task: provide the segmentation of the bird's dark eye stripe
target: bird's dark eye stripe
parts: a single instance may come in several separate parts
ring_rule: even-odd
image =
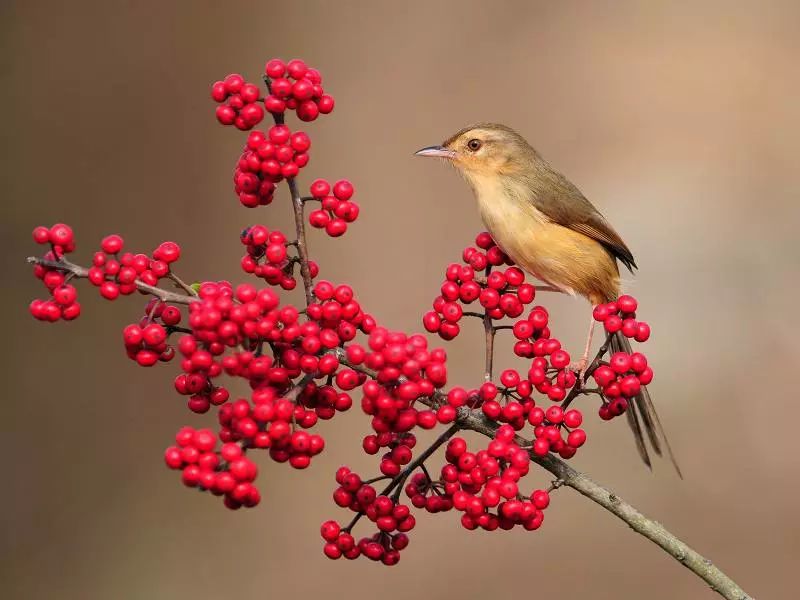
[[[480,148],[482,144],[480,140],[478,139],[473,139],[468,142],[468,146],[471,150],[475,151],[479,149]]]

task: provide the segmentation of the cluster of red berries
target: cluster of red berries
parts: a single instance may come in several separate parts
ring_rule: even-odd
[[[33,231],[33,239],[37,244],[46,245],[50,245],[55,258],[60,258],[65,254],[73,252],[76,247],[72,228],[64,224],[58,223],[49,228],[44,226],[37,226]]]
[[[65,283],[64,275],[53,270],[43,273],[42,279],[52,295],[49,300],[35,299],[29,304],[29,310],[32,316],[38,320],[52,322],[60,320],[70,321],[78,317],[81,311],[81,306],[77,299],[77,292],[73,285]]]
[[[145,313],[138,324],[130,324],[123,329],[123,338],[127,356],[142,366],[152,366],[158,361],[167,362],[173,359],[175,355],[174,347],[167,344],[168,337],[174,327],[180,323],[182,316],[180,309],[154,298],[148,302],[145,308]]]
[[[75,319],[80,315],[81,307],[77,299],[77,291],[74,286],[66,282],[65,276],[59,271],[37,264],[34,268],[34,273],[37,278],[42,280],[51,295],[48,300],[36,299],[29,304],[29,310],[33,317],[39,320],[53,322],[62,319],[68,321]],[[73,232],[69,226],[62,224],[56,224],[49,228],[42,226],[36,227],[33,231],[34,241],[39,244],[50,244],[51,250],[45,254],[44,259],[52,261],[58,260],[75,249],[75,244]]]
[[[253,483],[258,473],[257,465],[247,457],[240,445],[233,443],[224,443],[219,451],[215,451],[218,439],[210,429],[197,430],[190,427],[182,427],[176,435],[176,445],[166,449],[164,456],[167,466],[172,469],[181,471],[182,481],[188,487],[195,487],[218,496],[223,496],[225,506],[231,509],[256,506],[260,502],[261,496],[259,491]]]
[[[543,490],[536,490],[527,499],[520,494],[519,481],[529,472],[530,458],[527,452],[514,441],[514,429],[509,425],[502,425],[497,431],[494,439],[487,448],[476,453],[468,452],[466,441],[459,437],[449,440],[446,451],[447,464],[441,469],[441,480],[444,493],[450,498],[455,509],[462,512],[461,522],[464,527],[471,530],[479,528],[491,531],[499,528],[507,530],[519,525],[528,530],[539,529],[543,520],[543,511],[549,504],[549,494]]]
[[[464,315],[462,305],[469,305],[477,300],[484,310],[484,314],[492,319],[517,318],[523,313],[525,305],[530,304],[535,296],[535,286],[525,282],[525,275],[517,266],[511,266],[505,269],[492,271],[490,267],[497,267],[509,263],[508,259],[500,250],[487,232],[482,232],[476,238],[476,247],[465,248],[463,256],[464,265],[453,263],[446,269],[446,279],[441,287],[441,294],[433,302],[433,310],[426,313],[423,317],[423,325],[427,331],[438,334],[444,340],[453,340],[460,332],[459,322]],[[475,275],[486,270],[485,279]]]
[[[350,200],[354,192],[354,186],[347,180],[338,180],[332,187],[329,182],[323,179],[317,179],[310,186],[311,199],[319,201],[322,207],[309,212],[309,222],[312,227],[325,230],[330,237],[339,237],[346,232],[348,225],[357,219],[360,211],[358,204]]]
[[[241,266],[245,272],[256,275],[271,285],[277,285],[286,290],[291,290],[295,288],[297,283],[292,273],[296,261],[289,260],[287,252],[287,240],[284,234],[277,230],[271,231],[263,225],[254,225],[244,230],[239,238],[246,247],[247,253],[242,257]]]
[[[600,365],[593,371],[592,376],[602,391],[604,402],[599,411],[600,417],[604,420],[609,420],[617,416],[624,414],[628,407],[629,399],[639,396],[642,386],[650,384],[653,378],[653,370],[648,365],[646,357],[639,352],[629,353],[620,351],[613,354],[608,360],[608,364]]]
[[[400,551],[408,547],[409,538],[406,533],[415,527],[416,521],[408,506],[397,502],[397,498],[377,493],[373,486],[362,481],[361,477],[347,467],[340,467],[336,473],[336,481],[339,485],[333,495],[334,502],[339,506],[365,516],[376,525],[378,530],[374,535],[362,538],[357,544],[347,528],[342,529],[336,521],[327,521],[321,525],[321,534],[325,541],[324,552],[329,558],[336,559],[343,556],[351,560],[362,555],[374,561],[380,561],[387,565],[394,565],[400,560]]]
[[[301,404],[280,396],[275,387],[266,386],[254,391],[251,403],[242,398],[222,407],[219,412],[220,438],[225,442],[237,441],[247,447],[269,449],[270,457],[277,462],[289,462],[292,467],[302,469],[310,466],[311,458],[324,450],[324,439],[316,434],[311,434],[298,428],[308,429],[316,424],[318,415],[312,410],[308,410]]]
[[[376,328],[376,321],[372,316],[364,311],[354,296],[352,288],[348,285],[335,285],[328,281],[322,280],[314,284],[313,295],[316,301],[309,304],[306,310],[309,321],[306,325],[310,332],[302,337],[301,346],[306,354],[314,354],[322,350],[331,350],[353,340],[359,332],[372,335]],[[358,344],[352,343],[345,349],[350,360],[357,360],[365,355],[365,350]],[[330,359],[336,358],[333,354]],[[342,386],[345,390],[354,388],[346,388]]]
[[[189,408],[195,412],[205,412],[213,405],[223,404],[229,397],[227,391],[211,384],[224,370],[229,374],[247,377],[253,382],[275,377],[271,359],[255,355],[252,349],[257,349],[264,340],[280,340],[282,323],[296,321],[296,309],[278,310],[279,298],[268,288],[259,290],[248,284],[239,285],[235,290],[228,282],[203,282],[198,289],[199,301],[190,304],[188,322],[192,332],[179,338],[178,349],[182,356],[181,367],[187,377],[176,380],[176,388],[181,394],[190,395]],[[246,352],[223,356],[226,347],[235,347],[246,345]],[[278,370],[281,383],[287,386],[289,379],[284,370]]]
[[[322,77],[319,71],[309,67],[301,60],[295,59],[285,63],[279,59],[271,59],[265,65],[265,75],[272,80],[269,82],[270,92],[264,102],[265,108],[270,112],[277,115],[284,113],[287,109],[294,110],[301,121],[313,121],[321,114],[328,114],[334,109],[334,101],[333,97],[325,93],[322,84]]]
[[[608,363],[600,366],[591,374],[602,391],[603,403],[599,410],[600,417],[604,420],[609,420],[626,412],[629,399],[638,396],[642,387],[649,384],[653,378],[653,371],[643,353],[616,352],[609,358]],[[636,320],[637,300],[629,295],[622,295],[616,301],[596,306],[593,313],[595,320],[603,323],[605,331],[609,334],[619,334],[643,343],[649,339],[651,332],[650,326],[645,322]]]
[[[561,406],[553,405],[545,410],[539,407],[534,407],[528,415],[528,422],[534,426],[534,438],[532,448],[534,454],[538,456],[544,456],[550,452],[557,453],[564,459],[572,458],[580,447],[585,443],[587,437],[584,430],[578,428],[583,420],[582,413],[576,409],[564,410]]]
[[[233,125],[242,130],[249,130],[260,122],[264,116],[264,110],[258,102],[260,97],[260,90],[256,84],[246,82],[240,74],[230,74],[221,81],[217,81],[211,87],[211,98],[220,105],[216,108],[216,116],[219,122],[224,125]]]
[[[415,473],[410,479],[404,490],[406,494],[410,499],[413,506],[417,508],[423,509],[432,514],[448,511],[453,508],[452,498],[446,494],[446,485],[442,480],[433,481],[424,473]]]
[[[87,270],[87,277],[92,284],[98,287],[101,295],[108,300],[115,300],[120,294],[129,295],[137,290],[137,281],[153,286],[170,273],[170,265],[180,257],[180,247],[173,242],[163,242],[151,255],[123,252],[124,241],[119,235],[109,235],[101,241],[101,250],[94,254],[91,267]],[[34,268],[35,275],[43,281],[53,295],[49,301],[33,301],[30,307],[32,315],[41,320],[55,321],[61,318],[68,320],[76,318],[80,313],[80,305],[76,302],[77,294],[74,287],[66,283],[64,274],[56,269],[37,264]],[[40,244],[50,244],[52,249],[44,256],[44,260],[60,260],[65,254],[75,249],[73,231],[68,225],[58,224],[51,228],[37,227],[34,231],[34,239]]]
[[[370,351],[363,358],[363,365],[378,372],[376,378],[365,382],[363,386],[362,410],[373,418],[371,424],[377,436],[374,442],[365,440],[365,448],[371,450],[389,446],[397,442],[395,437],[380,434],[405,434],[416,427],[431,429],[441,422],[451,422],[455,417],[453,410],[440,413],[429,409],[419,410],[415,405],[420,398],[430,397],[447,383],[446,352],[442,349],[428,349],[426,339],[420,335],[409,336],[401,332],[392,332],[379,326],[370,333],[368,344]],[[361,364],[360,356],[350,360],[355,364]],[[393,460],[394,456],[384,456],[384,461]]]
[[[548,396],[552,401],[559,402],[565,398],[568,390],[576,384],[575,374],[570,367],[571,358],[568,352],[563,349],[560,341],[552,337],[548,326],[549,314],[543,306],[534,306],[527,318],[518,320],[513,326],[512,331],[517,341],[514,346],[514,353],[521,357],[532,359],[527,375],[530,382],[537,391]]]
[[[634,339],[638,342],[645,342],[649,339],[651,331],[650,327],[645,321],[636,321],[636,310],[638,306],[637,300],[629,295],[621,295],[616,301],[596,306],[593,312],[593,316],[596,321],[602,322],[606,332],[612,334],[618,332],[630,339]]]
[[[171,264],[180,258],[180,247],[173,242],[164,242],[153,252],[152,257],[142,253],[122,252],[125,243],[119,235],[113,234],[104,238],[101,243],[101,251],[96,252],[93,257],[92,266],[88,271],[88,278],[91,283],[99,288],[100,294],[108,300],[115,300],[120,294],[129,295],[137,290],[136,281],[153,286],[157,285],[159,280],[169,275]]]
[[[557,405],[552,405],[545,409],[537,405],[532,396],[534,387],[530,380],[521,377],[519,372],[513,369],[506,369],[500,376],[501,388],[490,382],[486,382],[477,390],[468,391],[460,387],[454,387],[447,394],[447,403],[456,408],[463,406],[479,407],[485,416],[492,421],[509,424],[515,431],[521,431],[528,423],[534,427],[534,439],[532,450],[539,457],[551,452],[556,452],[566,459],[571,458],[585,441],[586,435],[584,431],[576,428],[582,423],[583,418],[581,412],[577,409],[566,410]]]
[[[275,124],[267,132],[253,131],[249,134],[244,150],[237,163],[234,173],[235,192],[244,206],[252,208],[271,203],[278,181],[295,177],[304,166],[308,165],[311,141],[308,135],[302,131],[292,132],[285,124]]]

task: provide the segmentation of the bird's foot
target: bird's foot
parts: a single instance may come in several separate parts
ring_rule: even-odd
[[[583,357],[573,365],[570,365],[570,369],[575,372],[578,382],[579,387],[584,387],[586,375],[586,372],[588,368],[588,357]]]

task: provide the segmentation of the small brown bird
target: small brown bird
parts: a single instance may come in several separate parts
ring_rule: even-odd
[[[440,145],[423,148],[415,155],[443,158],[450,162],[469,183],[477,200],[483,222],[498,245],[517,265],[555,290],[587,298],[592,306],[616,300],[620,293],[619,261],[632,272],[636,267],[633,255],[619,235],[599,212],[568,179],[552,168],[524,138],[506,125],[483,123],[463,128]],[[661,455],[663,445],[679,475],[681,474],[647,390],[644,386],[626,414],[641,458],[650,467],[651,463],[643,432],[645,432],[655,453]],[[576,367],[582,379],[587,365],[595,322],[592,317],[583,356]],[[620,332],[611,338],[611,351],[632,351],[627,339]]]

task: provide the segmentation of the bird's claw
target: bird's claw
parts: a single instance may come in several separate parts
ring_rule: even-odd
[[[586,373],[588,366],[588,358],[582,358],[573,366],[570,367],[575,373],[577,378],[577,382],[579,387],[583,387],[585,383]]]

